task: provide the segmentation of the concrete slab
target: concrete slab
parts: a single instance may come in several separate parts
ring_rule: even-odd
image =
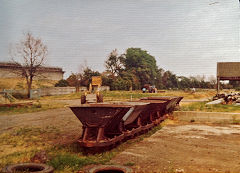
[[[174,113],[174,117],[175,117],[180,121],[186,121],[191,122],[189,121],[203,122],[220,123],[233,123],[239,121],[240,121],[240,113],[215,112],[205,112],[187,111],[175,111]]]

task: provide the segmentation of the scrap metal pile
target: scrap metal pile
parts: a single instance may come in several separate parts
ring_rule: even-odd
[[[213,101],[206,104],[221,104],[219,103],[224,104],[238,104],[239,106],[240,102],[240,93],[231,93],[229,94],[224,93],[220,94],[217,94],[213,97]]]
[[[81,137],[78,141],[82,147],[87,148],[99,148],[113,146],[133,137],[137,135],[145,133],[152,128],[160,123],[165,120],[168,115],[172,113],[179,104],[183,97],[170,97],[166,96],[164,97],[148,97],[142,98],[136,102],[121,102],[89,104],[85,104],[80,106],[76,106],[70,107],[74,113],[81,122],[83,126],[83,132]]]

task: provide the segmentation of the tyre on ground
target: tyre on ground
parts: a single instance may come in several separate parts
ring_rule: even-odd
[[[2,173],[8,173],[23,172],[27,172],[34,173],[32,172],[43,173],[52,173],[54,172],[54,168],[50,166],[45,164],[35,163],[22,163],[18,164],[15,164],[6,166],[6,167],[1,170]]]

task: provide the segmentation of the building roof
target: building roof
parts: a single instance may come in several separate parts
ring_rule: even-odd
[[[58,67],[42,66],[40,66],[38,70],[40,71],[55,72],[60,72],[64,73],[65,72],[61,69],[63,68]],[[20,68],[22,67],[17,65],[17,64],[10,62],[0,62],[0,68],[6,68],[10,69],[14,68],[17,69],[15,68]]]

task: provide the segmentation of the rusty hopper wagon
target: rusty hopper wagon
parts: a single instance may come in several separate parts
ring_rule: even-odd
[[[174,109],[178,105],[182,98],[183,97],[150,97],[146,98],[143,98],[136,102],[118,102],[108,103],[86,104],[79,106],[74,106],[70,107],[73,112],[81,122],[83,125],[83,132],[81,137],[78,141],[80,145],[85,148],[91,149],[98,148],[106,148],[115,145],[135,136],[146,132],[163,121]]]
[[[166,108],[165,110],[168,114],[173,112],[177,106],[178,108],[179,106],[180,101],[184,98],[182,97],[166,96],[156,96],[154,97],[146,97],[139,99],[142,101],[146,101],[144,102],[152,100],[158,100],[169,101],[169,103]]]

